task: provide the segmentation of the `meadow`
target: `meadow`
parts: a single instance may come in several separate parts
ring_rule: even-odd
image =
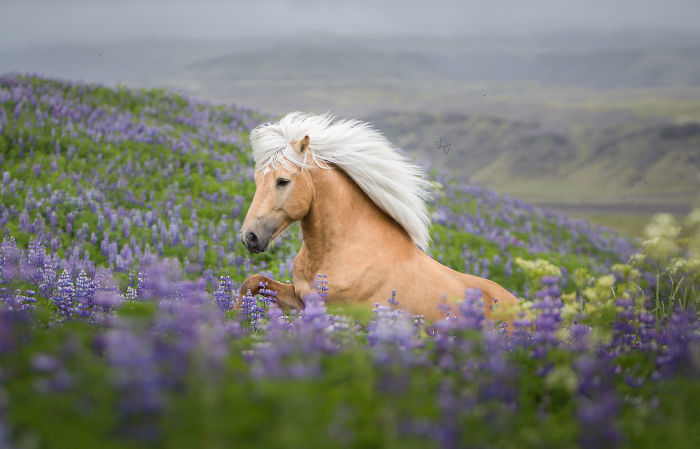
[[[401,297],[393,297],[371,309],[326,303],[326,278],[319,272],[317,297],[301,312],[282,313],[269,290],[236,304],[238,287],[248,275],[260,272],[279,280],[291,280],[292,261],[302,241],[298,226],[292,226],[268,252],[252,256],[236,238],[255,189],[248,130],[270,118],[243,107],[214,105],[158,89],[131,90],[12,73],[0,77],[0,160],[2,167],[0,271],[0,448],[165,447],[425,447],[446,448],[469,447],[700,447],[700,321],[700,210],[678,222],[670,215],[656,215],[641,240],[496,193],[471,180],[426,166],[441,190],[430,203],[432,218],[430,256],[457,270],[494,279],[522,299],[513,324],[485,323],[479,291],[467,291],[461,303],[444,303],[445,319],[433,323],[401,311]]]

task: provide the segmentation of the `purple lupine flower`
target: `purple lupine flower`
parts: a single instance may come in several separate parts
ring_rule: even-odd
[[[327,284],[328,286],[327,276],[324,274],[317,274],[316,287],[317,292],[317,296],[319,300],[325,303],[327,301],[328,293],[328,289]],[[395,290],[392,294],[392,297],[395,301]]]
[[[28,211],[25,208],[20,215],[19,220],[19,225],[24,229],[28,229],[30,226],[30,219]]]
[[[534,324],[532,320],[524,316],[520,316],[512,321],[511,341],[512,341],[514,347],[529,347],[531,344],[534,338],[532,330]]]
[[[74,212],[69,212],[66,216],[66,233],[70,235],[71,233],[72,235],[72,229],[74,216]]]
[[[101,268],[96,271],[94,283],[95,283],[94,304],[95,308],[98,308],[104,312],[107,312],[112,310],[123,302],[124,298],[119,291],[119,287],[117,281],[113,279],[112,275],[108,270]]]
[[[483,312],[484,306],[482,299],[481,300],[483,292],[479,289],[466,289],[464,300],[459,305],[460,318],[458,326],[462,329],[475,329],[480,330],[482,328],[485,317]]]
[[[291,336],[292,326],[287,316],[285,316],[279,308],[274,307],[269,310],[268,316],[269,320],[264,326],[266,339],[269,344],[257,346],[254,351],[248,354],[249,361],[251,362],[251,369],[256,377],[284,377],[285,373],[284,366],[284,359],[288,357],[295,349],[293,343],[289,337]]]
[[[39,290],[43,296],[48,297],[51,293],[54,288],[56,279],[57,271],[57,261],[56,256],[47,256],[44,261],[43,266],[40,271],[42,276],[39,286]]]
[[[56,358],[51,355],[38,353],[33,356],[32,361],[32,368],[36,371],[42,373],[49,373],[57,371],[60,367],[60,362]]]
[[[645,311],[638,314],[638,319],[640,326],[639,334],[641,347],[648,351],[654,351],[658,348],[656,343],[658,335],[657,333],[656,326],[657,322],[655,316]]]
[[[75,299],[77,306],[75,309],[75,314],[81,317],[88,317],[94,304],[95,284],[87,275],[86,270],[81,270],[76,280],[75,287]]]
[[[130,235],[131,221],[130,223],[129,217],[124,217],[122,223],[122,235],[124,239],[129,239]]]
[[[104,231],[102,240],[100,246],[101,253],[106,256],[108,256],[110,243],[109,239],[109,235],[107,231]]]
[[[198,259],[199,263],[203,265],[205,261],[205,252],[206,242],[200,237],[199,241],[198,242]]]
[[[535,319],[535,332],[533,338],[535,353],[536,356],[542,356],[546,354],[549,347],[557,346],[559,342],[556,333],[562,320],[560,311],[563,305],[560,299],[548,295],[543,299],[540,300],[532,307],[539,312]]]
[[[388,303],[393,306],[397,306],[398,305],[398,301],[396,298],[396,294],[397,296],[396,290],[392,290],[392,292],[391,297],[388,299]],[[321,296],[321,292],[319,292],[319,296]],[[326,295],[327,297],[327,292]]]
[[[161,377],[157,366],[155,350],[151,339],[145,339],[128,330],[111,329],[104,334],[102,341],[108,362],[111,366],[112,381],[119,392],[118,398],[119,410],[131,435],[147,441],[154,441],[157,433],[155,420],[164,403]]]
[[[613,331],[614,333],[612,345],[616,351],[622,351],[634,347],[638,345],[637,329],[635,323],[634,300],[627,298],[620,298],[616,300],[616,304],[620,309],[618,312],[616,321],[613,325]]]
[[[12,310],[16,311],[23,310],[30,308],[32,304],[36,302],[33,296],[34,291],[27,291],[28,294],[23,294],[21,290],[17,289],[14,296],[5,300],[5,304]]]
[[[569,327],[569,347],[572,351],[579,352],[583,352],[589,349],[591,345],[591,327],[583,324],[575,323]]]
[[[480,389],[478,394],[481,400],[489,401],[495,400],[513,408],[515,407],[515,400],[517,395],[516,386],[514,382],[514,366],[508,359],[506,350],[508,343],[503,334],[498,331],[490,330],[482,333],[483,341],[483,346],[486,357],[478,366],[478,371],[490,373]]]
[[[50,355],[40,353],[35,355],[32,359],[32,368],[42,376],[38,379],[35,379],[34,384],[36,390],[41,393],[65,391],[72,387],[74,383],[73,377],[62,365],[56,358]]]
[[[52,251],[57,251],[60,246],[61,248],[61,242],[59,237],[58,236],[54,236],[56,237],[51,238],[50,245]]]
[[[107,248],[107,252],[108,262],[111,264],[115,263],[118,255],[118,244],[115,240],[115,242],[110,242]]]
[[[137,282],[137,278],[134,270],[129,272],[129,278],[125,298],[130,301],[134,301],[138,299],[137,296],[137,291],[138,287]]]
[[[440,411],[440,417],[439,422],[434,432],[434,437],[440,448],[461,448],[459,439],[460,435],[459,415],[462,410],[456,396],[455,388],[451,380],[448,378],[441,381],[438,391],[437,398],[437,404]]]
[[[616,418],[618,415],[618,401],[613,392],[608,392],[592,399],[584,398],[578,399],[577,415],[581,428],[579,439],[581,445],[584,449],[593,448],[597,449],[602,448],[611,448],[618,447],[622,442],[622,436],[616,424]]]
[[[170,244],[172,246],[177,246],[179,243],[180,232],[178,224],[172,221],[169,227],[169,233],[168,231]]]
[[[258,320],[264,319],[271,304],[276,304],[276,296],[277,292],[269,290],[267,284],[268,283],[260,283],[259,297],[253,296],[247,294],[242,297],[241,302],[241,310],[243,319],[249,323],[253,329],[258,329]]]
[[[347,323],[341,319],[335,320],[327,313],[325,305],[317,298],[311,296],[307,299],[305,309],[290,322],[286,320],[277,306],[272,303],[269,308],[268,323],[263,325],[266,331],[269,342],[274,345],[262,347],[255,351],[253,359],[254,367],[259,367],[266,376],[301,378],[315,377],[321,374],[321,355],[333,353],[339,348],[333,340],[335,333],[341,329],[347,329]]]
[[[256,305],[256,300],[254,296],[248,294],[244,294],[241,299],[241,311],[242,319],[246,322],[250,323],[253,319],[254,309]]]
[[[367,326],[367,344],[372,348],[375,359],[380,365],[395,361],[402,364],[413,364],[419,362],[414,353],[414,349],[423,346],[418,338],[418,330],[415,325],[412,317],[403,311],[392,307],[377,304],[373,309],[374,318]]]
[[[73,304],[75,297],[75,289],[71,278],[68,271],[64,270],[58,280],[56,287],[56,294],[52,297],[52,301],[57,305],[60,315],[67,317],[71,315],[73,310]]]
[[[46,254],[44,245],[40,238],[35,238],[30,241],[28,246],[27,261],[32,267],[39,269],[43,267],[46,259]]]
[[[171,259],[158,260],[154,257],[148,260],[144,260],[142,264],[143,282],[138,282],[142,290],[144,299],[155,300],[158,298],[170,298],[178,296],[180,292],[178,283],[182,278],[183,272],[178,261]]]
[[[219,280],[219,287],[214,293],[215,300],[219,308],[223,312],[225,312],[232,309],[235,305],[236,300],[237,296],[233,290],[231,281],[229,276],[220,276]]]
[[[672,313],[667,322],[658,336],[660,347],[656,362],[658,370],[662,373],[681,373],[693,368],[698,371],[698,367],[693,365],[692,347],[697,348],[700,343],[700,324],[696,311],[679,309]]]

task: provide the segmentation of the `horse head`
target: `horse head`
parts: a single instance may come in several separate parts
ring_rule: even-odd
[[[293,164],[274,164],[258,169],[255,173],[256,192],[239,234],[240,239],[250,252],[258,253],[266,250],[270,242],[288,227],[292,223],[303,218],[308,212],[312,198],[312,181],[308,172]],[[309,139],[308,135],[299,141],[290,144],[299,156],[303,157],[309,146]]]

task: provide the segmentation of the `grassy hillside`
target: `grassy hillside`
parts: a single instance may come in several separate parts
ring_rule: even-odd
[[[142,91],[114,90],[89,85],[71,84],[34,79],[23,79],[3,91],[6,106],[0,144],[6,176],[1,214],[4,226],[23,248],[39,233],[45,245],[61,257],[73,258],[82,267],[107,266],[125,274],[148,253],[180,260],[188,274],[225,273],[240,282],[247,273],[260,271],[288,280],[292,261],[299,246],[299,228],[293,228],[270,253],[250,258],[236,236],[253,195],[252,161],[248,145],[248,130],[264,118],[240,108],[214,107],[157,90]],[[448,242],[460,250],[452,256],[438,254],[457,270],[465,270],[463,259],[476,258],[484,266],[494,254],[512,261],[513,257],[545,254],[558,262],[568,260],[568,267],[586,265],[596,270],[603,261],[623,261],[631,251],[629,243],[617,234],[498,195],[466,180],[440,177],[445,188],[432,206],[438,216],[464,217],[461,226],[454,219],[435,220],[432,234],[440,245],[440,235],[450,235]],[[522,291],[522,280],[508,286],[515,291]],[[507,239],[508,245],[499,244],[494,237]]]
[[[13,74],[0,77],[0,153],[2,160],[0,275],[0,447],[272,447],[659,447],[697,447],[697,408],[700,280],[700,217],[691,214],[682,230],[670,216],[658,216],[648,229],[649,241],[642,245],[614,232],[498,194],[468,180],[430,167],[431,177],[443,186],[432,202],[431,256],[458,270],[494,279],[522,298],[517,310],[495,309],[496,323],[485,323],[479,291],[468,291],[460,304],[444,304],[446,318],[433,323],[400,311],[401,298],[390,298],[370,311],[325,301],[324,275],[319,272],[318,297],[299,312],[284,313],[276,306],[274,291],[237,301],[238,284],[249,275],[258,271],[286,281],[300,243],[299,226],[291,228],[269,252],[251,257],[235,238],[254,191],[247,133],[265,117],[244,108],[215,106],[160,90],[127,90]],[[517,317],[505,325],[504,313]]]

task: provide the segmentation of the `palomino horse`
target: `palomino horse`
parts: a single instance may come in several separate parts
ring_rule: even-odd
[[[305,296],[316,293],[315,282],[319,273],[327,275],[328,303],[355,302],[369,305],[386,302],[396,289],[399,307],[432,320],[443,318],[445,313],[438,306],[443,300],[461,300],[467,289],[476,288],[482,290],[486,316],[490,317],[493,304],[517,304],[517,299],[497,283],[480,277],[460,273],[435,261],[420,249],[428,244],[428,219],[425,202],[432,188],[420,169],[398,153],[384,137],[367,124],[352,120],[338,121],[329,115],[314,116],[295,112],[287,115],[277,123],[261,125],[250,133],[256,167],[255,177],[256,191],[240,233],[241,240],[252,254],[265,251],[269,243],[294,221],[301,220],[303,244],[294,261],[293,284],[281,283],[257,274],[249,277],[242,285],[239,298],[248,292],[257,294],[260,282],[267,282],[270,290],[277,291],[277,302],[284,308],[303,309]]]

